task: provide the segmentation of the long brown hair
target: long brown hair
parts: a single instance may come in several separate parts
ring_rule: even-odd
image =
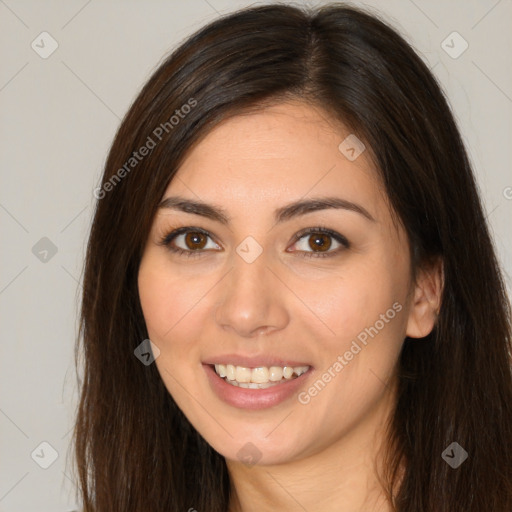
[[[444,286],[441,309],[433,332],[423,340],[405,340],[400,358],[397,404],[390,430],[385,486],[396,511],[453,512],[512,511],[512,391],[509,305],[470,163],[446,99],[432,74],[403,38],[376,16],[352,7],[334,4],[311,10],[281,4],[245,9],[220,18],[191,36],[162,63],[138,95],[122,122],[107,159],[88,244],[76,364],[84,367],[74,438],[80,493],[85,511],[227,511],[231,483],[224,458],[206,443],[174,403],[154,364],[145,366],[133,352],[148,336],[138,296],[136,273],[159,200],[187,152],[221,120],[268,102],[294,98],[319,106],[351,129],[370,148],[393,210],[406,229],[412,249],[411,256],[415,270],[436,256],[444,264]],[[468,453],[468,459],[454,470],[441,455],[455,441]]]

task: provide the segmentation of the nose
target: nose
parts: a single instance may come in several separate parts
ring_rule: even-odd
[[[219,297],[215,314],[216,323],[224,330],[231,331],[241,337],[251,338],[285,328],[290,318],[286,302],[287,298],[286,287],[277,276],[275,271],[269,267],[263,253],[253,263],[248,263],[236,255],[233,268],[221,282],[218,289]]]

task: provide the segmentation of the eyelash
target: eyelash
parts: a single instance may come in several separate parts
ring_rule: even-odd
[[[299,251],[302,257],[311,258],[322,258],[334,256],[338,254],[344,249],[348,249],[351,245],[346,238],[342,235],[325,227],[319,226],[311,228],[307,228],[294,235],[293,245],[307,235],[314,234],[324,234],[331,237],[341,244],[341,247],[333,251],[323,253],[319,252]],[[178,247],[172,247],[171,242],[178,236],[182,234],[191,232],[195,233],[199,233],[211,238],[211,234],[203,229],[190,226],[178,228],[163,236],[158,244],[167,248],[170,252],[178,254],[179,256],[194,257],[199,256],[203,250],[185,250]]]

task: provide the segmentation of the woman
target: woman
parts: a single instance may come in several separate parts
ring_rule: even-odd
[[[107,159],[87,251],[81,323],[85,370],[75,434],[80,487],[85,511],[231,511],[274,510],[475,512],[512,510],[512,393],[509,306],[468,158],[449,108],[435,79],[408,43],[376,17],[344,5],[328,5],[311,12],[282,4],[242,10],[213,22],[183,43],[155,72],[136,99],[122,123]]]

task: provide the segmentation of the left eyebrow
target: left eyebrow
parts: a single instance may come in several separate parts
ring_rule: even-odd
[[[275,222],[279,223],[316,211],[328,209],[342,209],[358,213],[370,221],[375,222],[374,218],[365,208],[358,204],[338,197],[320,197],[309,199],[296,201],[277,209],[274,213]],[[198,200],[193,200],[178,196],[171,196],[162,200],[158,207],[160,209],[173,209],[206,217],[225,225],[230,223],[230,219],[225,210],[218,206],[208,204]]]
[[[342,209],[354,212],[363,216],[368,220],[375,222],[373,217],[365,208],[358,204],[338,197],[319,197],[306,200],[300,200],[289,204],[276,210],[275,215],[276,224],[293,218],[302,215],[316,211],[328,209]]]

